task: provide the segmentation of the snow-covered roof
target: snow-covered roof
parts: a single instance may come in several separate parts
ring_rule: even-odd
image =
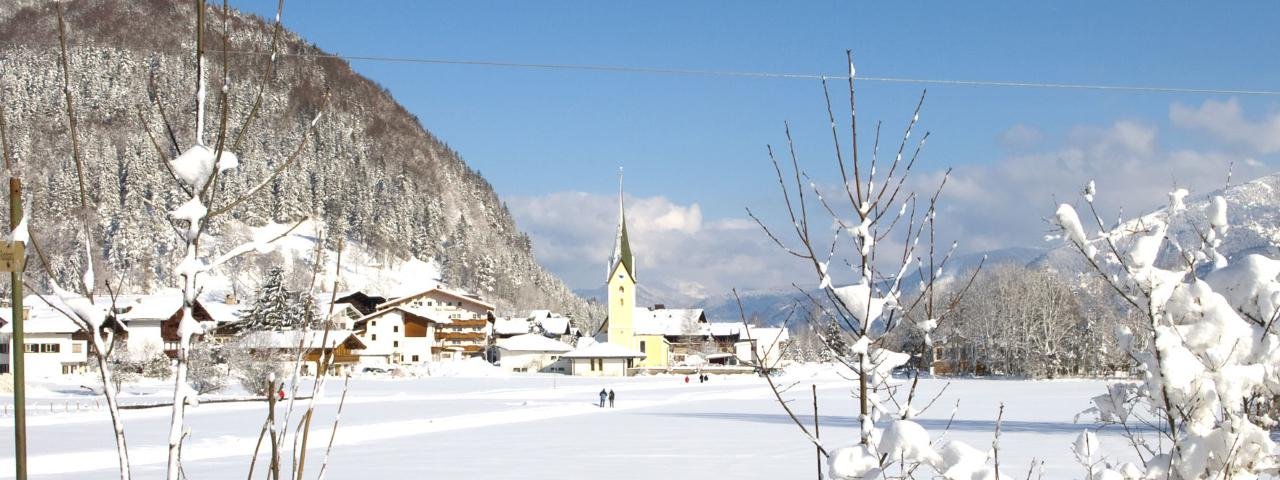
[[[554,340],[538,334],[529,333],[499,340],[497,342],[498,347],[504,350],[511,351],[552,352],[557,352],[561,353],[573,350],[573,347],[560,341]]]
[[[117,299],[116,306],[118,310],[128,310],[116,316],[120,319],[127,322],[133,320],[166,320],[183,307],[183,301],[182,292],[175,290],[169,290],[150,295],[142,295],[127,299],[123,298]]]
[[[63,313],[45,303],[39,296],[29,295],[23,298],[23,306],[30,309],[23,324],[24,333],[75,333],[81,331],[80,325],[66,317]],[[12,333],[12,308],[0,308],[0,319],[5,323],[0,328],[0,333]],[[65,306],[56,296],[46,296],[49,302],[56,306],[64,312],[71,313],[70,309]],[[110,298],[95,298],[95,304],[105,309],[110,306]]]
[[[540,319],[539,322],[543,330],[551,334],[560,335],[564,335],[569,333],[570,322],[568,318],[561,316],[555,315]]]
[[[530,324],[528,320],[524,318],[496,318],[494,324],[494,333],[498,335],[522,335],[530,332]]]
[[[710,334],[714,336],[724,336],[743,335],[743,324],[741,323],[716,322],[708,324]]]
[[[789,340],[789,332],[786,328],[763,327],[753,327],[748,330],[744,329],[742,332],[742,339],[756,339],[763,343],[768,343],[785,341]]]
[[[563,355],[563,357],[570,358],[641,358],[646,357],[644,353],[638,352],[613,343],[604,342],[602,343],[594,343],[580,347]]]
[[[353,338],[363,349],[366,344],[349,330],[330,330],[326,339],[324,330],[312,330],[306,331],[294,330],[292,331],[256,331],[246,333],[242,338],[246,339],[248,345],[263,347],[286,349],[297,348],[300,344],[306,349],[332,348]]]
[[[550,310],[542,309],[536,310],[531,310],[528,318],[533,319],[538,319],[547,318],[552,316],[552,312]]]
[[[407,302],[411,300],[428,294],[434,292],[438,292],[445,295],[482,306],[489,310],[494,310],[494,305],[483,300],[478,296],[465,291],[449,289],[439,285],[435,285],[429,288],[419,290],[415,293],[404,295],[392,300],[378,308],[387,308]]]
[[[633,314],[633,327],[636,335],[661,335],[668,336],[691,335],[706,335],[710,333],[706,323],[703,309],[679,309],[636,307]]]

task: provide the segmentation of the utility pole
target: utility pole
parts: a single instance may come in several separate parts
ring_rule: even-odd
[[[0,262],[11,274],[12,312],[11,364],[14,387],[14,400],[15,476],[16,480],[26,480],[27,474],[25,399],[25,376],[24,359],[25,347],[23,327],[24,320],[22,273],[25,267],[25,242],[12,241],[8,245],[4,245],[0,254]],[[0,154],[4,159],[5,167],[9,175],[10,225],[12,235],[20,225],[23,216],[21,198],[21,183],[14,169],[7,138],[7,126],[2,108],[0,108]]]
[[[25,399],[25,375],[24,360],[25,346],[23,326],[24,320],[22,269],[24,269],[25,245],[21,242],[13,242],[8,247],[9,251],[14,253],[11,274],[12,306],[11,318],[13,323],[11,348],[13,372],[15,413],[14,433],[15,437],[15,463],[17,480],[26,480],[27,474]],[[10,171],[9,188],[10,212],[10,224],[11,232],[17,229],[22,218],[21,181]],[[6,158],[8,158],[6,145]]]

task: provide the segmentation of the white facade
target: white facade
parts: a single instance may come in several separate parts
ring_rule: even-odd
[[[564,343],[531,333],[500,340],[498,344],[500,367],[507,371],[519,372],[569,373],[570,369],[569,361],[562,356],[573,349]]]
[[[784,351],[790,340],[789,331],[784,328],[749,328],[749,337],[745,328],[743,332],[743,339],[735,344],[737,356],[741,362],[755,365],[758,358],[761,367],[770,368],[777,368],[782,359]],[[753,346],[755,351],[753,356]]]
[[[361,364],[416,364],[435,359],[432,355],[432,348],[436,343],[436,334],[437,324],[433,322],[405,322],[407,311],[397,308],[376,312],[362,320],[363,331],[356,335],[367,347],[357,353],[361,358]]]
[[[626,376],[627,370],[633,362],[633,359],[625,358],[598,358],[594,359],[584,358],[572,358],[570,367],[572,375],[580,376],[601,377],[619,377]]]
[[[25,365],[25,372],[28,378],[41,378],[84,372],[87,366],[88,352],[87,339],[75,339],[80,330],[79,326],[51,308],[34,308],[28,310],[24,321]],[[0,373],[11,373],[13,361],[13,353],[18,346],[13,344],[11,314],[10,309],[0,309],[0,316],[6,323],[0,330]],[[27,297],[24,302],[42,302],[36,297]]]
[[[611,343],[591,343],[585,340],[579,343],[579,347],[565,354],[562,358],[567,358],[570,363],[570,374],[580,376],[626,376],[629,369],[636,365],[640,359],[645,358],[645,354]]]

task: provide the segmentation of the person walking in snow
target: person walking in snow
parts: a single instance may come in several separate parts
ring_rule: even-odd
[[[604,408],[606,400],[609,396],[608,392],[603,387],[599,394],[599,407]]]
[[[608,398],[608,404],[610,408],[614,407],[615,394],[613,390],[609,390],[607,398]]]

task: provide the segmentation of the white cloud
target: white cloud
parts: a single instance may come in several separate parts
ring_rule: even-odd
[[[1249,157],[1207,149],[1169,148],[1161,144],[1161,131],[1153,124],[1136,121],[1121,121],[1102,126],[1077,126],[1061,134],[1061,141],[1049,141],[1035,127],[1019,125],[1014,137],[1034,139],[992,163],[961,165],[954,169],[941,198],[939,220],[940,246],[958,239],[961,253],[1016,247],[1051,247],[1042,238],[1052,230],[1044,220],[1060,202],[1079,203],[1081,188],[1092,179],[1098,186],[1098,204],[1107,223],[1113,222],[1122,209],[1126,218],[1164,205],[1169,191],[1176,187],[1188,188],[1195,195],[1205,194],[1226,184],[1228,166],[1234,164],[1234,181],[1238,183],[1270,173],[1270,165]],[[731,289],[781,288],[814,280],[810,266],[780,250],[750,219],[739,217],[704,219],[700,204],[678,204],[663,197],[627,198],[627,216],[641,284],[677,295],[696,297],[724,293]],[[520,227],[532,236],[536,257],[575,288],[592,289],[602,283],[616,228],[617,208],[615,196],[561,191],[537,197],[512,198],[507,201]],[[905,187],[928,197],[941,181],[942,171],[916,170]],[[890,238],[880,246],[901,248],[901,239]],[[765,215],[772,228],[781,219]],[[1173,122],[1189,125],[1187,117]],[[1230,110],[1229,105],[1208,108]]]
[[[664,197],[627,197],[627,224],[633,251],[637,260],[637,275],[642,285],[684,297],[698,297],[727,293],[731,288],[752,289],[785,285],[792,279],[805,279],[803,265],[771,243],[754,222],[744,218],[727,218],[704,221],[701,208],[697,203],[682,206]],[[602,283],[617,228],[617,202],[614,196],[572,192],[557,192],[537,197],[513,197],[507,202],[520,228],[531,235],[536,258],[575,289],[593,289]]]
[[[975,252],[1015,246],[1046,246],[1038,239],[1051,229],[1042,219],[1051,214],[1057,202],[1079,202],[1081,188],[1090,180],[1097,181],[1098,203],[1105,221],[1112,222],[1122,208],[1126,217],[1163,206],[1168,192],[1177,186],[1187,188],[1195,194],[1203,194],[1225,185],[1228,167],[1234,162],[1234,178],[1238,182],[1270,173],[1267,165],[1252,159],[1218,152],[1183,149],[1169,150],[1160,146],[1158,129],[1154,125],[1122,120],[1106,127],[1084,126],[1071,129],[1062,145],[1044,151],[1006,156],[990,164],[958,166],[941,197],[940,229],[961,242],[961,251]],[[940,173],[921,173],[911,183],[918,190],[936,185]]]
[[[1263,154],[1280,152],[1280,112],[1273,112],[1256,121],[1247,120],[1237,99],[1232,98],[1225,101],[1207,100],[1197,108],[1186,106],[1180,103],[1173,104],[1170,108],[1170,121],[1177,127],[1204,131],[1219,140],[1229,144],[1243,146],[1257,153]]]

